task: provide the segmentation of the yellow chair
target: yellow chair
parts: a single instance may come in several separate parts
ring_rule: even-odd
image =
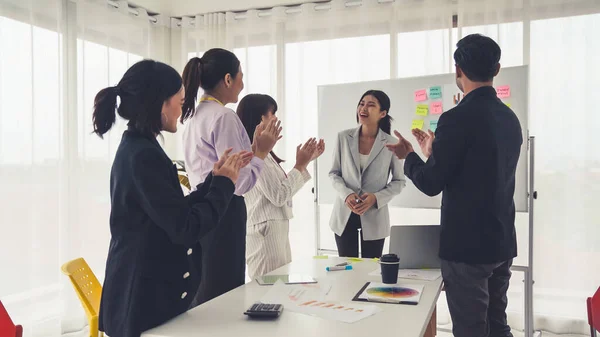
[[[100,304],[102,289],[101,285],[89,266],[83,258],[79,258],[66,263],[61,267],[62,273],[68,276],[79,298],[81,303],[85,310],[88,319],[89,327],[89,337],[100,337],[104,336],[103,333],[98,331],[98,319]]]
[[[176,160],[172,162],[176,165],[177,169],[178,176],[180,184],[185,187],[188,191],[191,190],[190,182],[189,181],[187,171],[186,173],[184,162],[179,160]]]

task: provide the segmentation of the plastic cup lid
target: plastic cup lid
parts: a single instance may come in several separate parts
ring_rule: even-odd
[[[394,263],[399,262],[399,259],[397,255],[395,254],[386,254],[382,256],[380,260],[382,262]]]

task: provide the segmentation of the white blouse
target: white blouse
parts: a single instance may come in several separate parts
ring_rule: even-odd
[[[248,215],[247,222],[247,226],[251,226],[257,224],[270,220],[288,220],[293,217],[292,208],[292,197],[312,178],[308,172],[301,172],[294,168],[287,174],[270,154],[265,159],[263,169],[255,185],[249,192],[244,195]]]
[[[370,155],[367,155],[359,154],[360,163],[360,167],[361,173],[362,173],[367,165]]]

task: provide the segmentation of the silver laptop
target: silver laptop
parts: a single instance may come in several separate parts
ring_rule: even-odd
[[[392,227],[390,241],[389,252],[397,255],[400,259],[399,269],[439,269],[441,266],[441,261],[438,255],[439,250],[440,232],[440,225],[401,225]]]

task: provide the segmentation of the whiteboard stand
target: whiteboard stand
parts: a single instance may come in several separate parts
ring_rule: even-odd
[[[525,285],[524,285],[526,297],[525,298],[525,335],[533,337],[534,335],[534,322],[533,299],[533,286],[534,282],[533,277],[533,247],[534,243],[533,239],[534,229],[534,200],[537,199],[537,192],[535,189],[534,181],[535,171],[535,136],[528,136],[529,162],[529,190],[528,197],[529,205],[528,209],[529,213],[528,254],[528,271],[525,275]]]
[[[529,136],[527,140],[528,142],[529,161],[528,170],[529,185],[528,194],[528,212],[529,216],[528,233],[528,261],[527,266],[512,265],[511,270],[524,273],[524,334],[527,337],[537,337],[541,336],[541,332],[534,330],[533,291],[533,255],[534,211],[534,202],[537,198],[537,192],[534,184],[535,160],[535,136]],[[315,225],[316,255],[325,254],[337,254],[337,250],[323,249],[320,248],[320,209],[317,190],[318,182],[318,158],[314,163],[314,170],[315,184],[312,190],[314,195],[315,219]],[[360,234],[359,236],[359,244],[360,242]]]
[[[320,255],[321,251],[320,246],[320,210],[318,198],[318,188],[319,180],[318,171],[318,167],[319,157],[314,162],[313,168],[314,186],[312,189],[314,204],[314,210],[315,232],[315,254],[316,256]]]

